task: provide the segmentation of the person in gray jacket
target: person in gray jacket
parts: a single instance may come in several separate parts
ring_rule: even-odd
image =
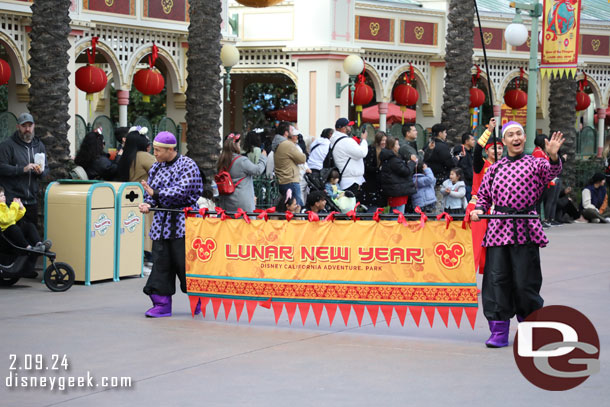
[[[225,140],[221,154],[217,165],[218,171],[227,170],[231,176],[236,189],[231,195],[220,195],[219,200],[219,206],[227,211],[235,212],[240,208],[247,212],[253,212],[255,208],[255,199],[253,181],[252,177],[264,173],[267,159],[267,154],[264,149],[256,165],[245,156],[240,155],[239,135],[230,134]]]

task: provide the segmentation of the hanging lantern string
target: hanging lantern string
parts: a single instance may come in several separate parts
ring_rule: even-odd
[[[149,65],[151,69],[155,67],[154,66],[158,57],[158,48],[154,42],[153,43],[152,48],[152,52],[149,56]]]
[[[584,78],[579,84],[579,89],[580,91],[584,91],[584,88],[588,85],[587,76],[585,72],[583,71]]]
[[[408,85],[411,85],[411,81],[415,78],[414,69],[412,63],[409,63],[409,71],[405,73],[404,79]]]
[[[520,71],[519,79],[518,77],[515,82],[516,89],[520,89],[520,85],[523,79],[524,75],[524,70],[521,66]]]
[[[88,48],[86,51],[88,59],[88,63],[92,66],[95,62],[95,59],[96,45],[98,41],[99,37],[92,37],[91,42],[91,52]]]
[[[472,76],[472,83],[473,87],[477,87],[477,84],[480,77],[481,71],[480,66],[475,64],[476,70],[477,68],[477,72],[476,74]]]

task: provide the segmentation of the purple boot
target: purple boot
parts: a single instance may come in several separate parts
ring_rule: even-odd
[[[151,294],[150,297],[152,301],[154,306],[145,313],[146,317],[158,318],[161,317],[168,317],[172,315],[171,312],[172,296],[163,296]]]
[[[199,299],[197,303],[196,307],[194,311],[194,315],[199,315],[201,312],[201,299]]]
[[[509,342],[509,335],[510,321],[488,321],[491,335],[487,341],[485,342],[487,347],[492,348],[497,348],[504,347],[508,346]]]

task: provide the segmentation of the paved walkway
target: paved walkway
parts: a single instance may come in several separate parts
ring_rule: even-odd
[[[588,316],[596,327],[601,341],[601,371],[573,390],[557,393],[540,390],[525,380],[516,367],[511,347],[495,350],[485,348],[483,344],[488,335],[487,325],[480,309],[475,329],[471,329],[465,317],[459,330],[451,317],[449,328],[445,328],[438,317],[432,329],[423,315],[418,329],[409,315],[405,327],[401,327],[395,315],[389,329],[380,315],[377,327],[373,327],[366,312],[361,328],[352,315],[347,327],[337,322],[330,328],[324,313],[320,327],[309,320],[304,328],[298,323],[289,326],[285,312],[276,327],[272,310],[257,308],[252,323],[236,322],[233,314],[228,322],[214,321],[210,304],[207,319],[192,319],[186,295],[175,295],[174,317],[155,320],[143,318],[150,301],[141,292],[145,279],[127,279],[120,282],[95,284],[89,287],[77,285],[65,293],[52,293],[36,280],[22,280],[14,287],[0,290],[0,367],[2,382],[0,388],[0,406],[89,406],[328,406],[541,406],[609,405],[610,385],[610,225],[573,224],[551,229],[548,233],[552,244],[542,251],[544,280],[542,293],[547,305],[558,304],[574,307]],[[21,367],[25,368],[25,354],[42,354],[45,361],[42,372],[31,371],[23,376],[93,376],[99,383],[102,377],[124,376],[132,378],[131,389],[106,389],[99,387],[61,391],[37,388],[6,388],[12,354],[17,355]],[[66,355],[70,370],[55,372],[44,368],[54,363],[53,354]],[[516,328],[512,325],[511,342]],[[23,370],[13,372],[21,377]]]

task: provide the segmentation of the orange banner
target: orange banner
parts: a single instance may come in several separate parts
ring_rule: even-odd
[[[249,320],[252,304],[273,307],[278,319],[284,304],[291,322],[297,305],[303,318],[303,309],[311,306],[318,322],[322,307],[326,307],[329,317],[339,307],[345,318],[345,307],[353,307],[360,322],[365,307],[371,312],[381,309],[388,322],[394,308],[402,323],[408,306],[414,318],[424,310],[432,324],[435,307],[446,325],[450,310],[459,326],[463,308],[473,324],[476,313],[477,293],[471,235],[470,230],[461,229],[462,222],[430,221],[421,228],[420,221],[401,224],[395,221],[319,221],[293,220],[289,222],[282,220],[222,220],[218,218],[186,218],[186,259],[187,289],[194,307],[201,298],[212,301],[215,317],[222,302],[227,317],[233,304],[241,310],[247,302]]]
[[[553,76],[576,75],[579,50],[580,13],[582,0],[545,0],[542,22],[542,45],[540,71],[543,78],[547,73]]]

